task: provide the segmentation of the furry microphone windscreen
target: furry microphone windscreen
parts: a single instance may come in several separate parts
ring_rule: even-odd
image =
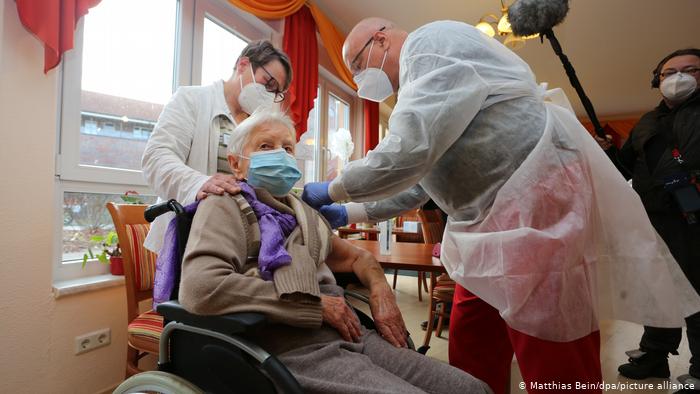
[[[569,9],[568,0],[518,0],[508,8],[508,18],[515,36],[527,36],[540,33],[550,29],[563,21]]]

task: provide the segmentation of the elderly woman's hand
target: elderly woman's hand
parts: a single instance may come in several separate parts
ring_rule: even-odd
[[[321,295],[322,309],[322,316],[324,322],[337,329],[344,340],[351,342],[358,342],[361,334],[359,321],[354,313],[347,304],[343,297],[327,296]]]
[[[370,309],[375,322],[375,326],[382,337],[394,346],[401,347],[406,347],[407,330],[393,293],[388,285],[376,288],[371,291],[370,298]]]
[[[216,173],[207,180],[202,186],[196,195],[196,199],[199,200],[206,198],[210,194],[223,195],[225,191],[233,195],[240,193],[241,189],[238,185],[236,178],[232,175],[220,173]]]

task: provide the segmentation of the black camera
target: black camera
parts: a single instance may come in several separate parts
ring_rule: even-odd
[[[689,224],[697,224],[700,214],[700,184],[697,183],[700,181],[700,171],[694,170],[695,171],[677,173],[665,178],[664,181],[664,189],[670,192],[673,196],[676,202]]]

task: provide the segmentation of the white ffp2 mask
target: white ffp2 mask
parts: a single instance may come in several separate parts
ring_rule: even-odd
[[[243,86],[242,81],[242,75],[239,79],[241,88],[238,98],[239,105],[244,112],[250,115],[258,108],[262,106],[272,106],[275,98],[275,94],[271,92],[268,92],[262,84],[256,82],[251,65],[250,69],[252,80],[249,84]]]
[[[694,93],[697,87],[697,80],[692,76],[686,73],[679,72],[666,78],[660,83],[660,89],[663,96],[672,103],[680,103],[684,101]]]
[[[353,78],[358,87],[357,93],[359,97],[376,102],[381,102],[385,100],[393,94],[393,87],[387,74],[382,70],[388,52],[385,52],[380,69],[366,67],[363,71]],[[368,54],[367,65],[373,48],[373,41]]]

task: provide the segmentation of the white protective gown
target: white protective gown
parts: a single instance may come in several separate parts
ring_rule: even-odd
[[[700,299],[650,224],[640,200],[575,117],[562,91],[545,92],[537,86],[528,65],[506,48],[467,24],[443,21],[425,25],[408,36],[400,56],[400,89],[397,103],[389,122],[390,135],[364,159],[350,163],[329,188],[334,200],[383,201],[363,206],[371,218],[381,219],[418,206],[431,197],[449,216],[442,247],[442,261],[453,279],[499,310],[510,327],[538,338],[555,341],[572,341],[597,330],[599,318],[615,318],[658,327],[680,327],[684,317],[700,310]],[[350,216],[359,209],[350,205]]]

